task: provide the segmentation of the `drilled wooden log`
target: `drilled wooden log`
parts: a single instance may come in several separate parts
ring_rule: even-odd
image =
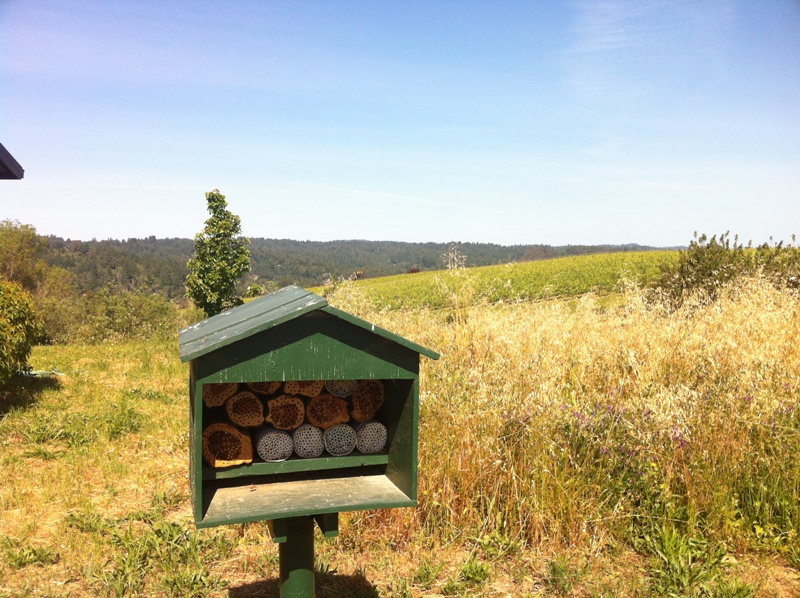
[[[282,383],[278,381],[273,381],[269,382],[256,382],[248,383],[247,386],[252,391],[263,394],[274,394],[280,387]]]
[[[268,401],[268,415],[266,419],[267,422],[273,424],[275,428],[282,430],[293,430],[302,425],[305,419],[305,405],[300,398],[287,395],[282,395],[277,398]]]
[[[287,394],[296,395],[300,395],[308,397],[316,397],[322,392],[324,385],[324,381],[287,381],[284,386],[284,389]]]
[[[248,391],[243,391],[231,397],[226,401],[225,406],[228,417],[235,425],[242,427],[257,427],[263,425],[265,419],[263,405],[260,399],[254,394]]]
[[[207,427],[203,432],[203,444],[202,451],[203,457],[208,465],[218,468],[251,463],[253,458],[252,439],[230,424],[222,423],[215,423]]]
[[[330,394],[322,394],[310,400],[306,410],[308,421],[314,425],[323,429],[329,428],[337,424],[347,422],[350,418],[348,411],[348,402],[342,398],[336,397]]]
[[[234,383],[218,383],[214,384],[203,384],[203,402],[208,407],[218,407],[224,405],[227,399],[235,394],[238,388],[238,384]]]
[[[382,382],[378,380],[363,380],[358,382],[357,386],[353,392],[351,399],[353,406],[352,416],[355,421],[360,422],[365,422],[374,418],[377,414],[384,402],[384,386]]]

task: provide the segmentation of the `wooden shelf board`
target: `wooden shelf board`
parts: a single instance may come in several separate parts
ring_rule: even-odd
[[[329,456],[309,459],[293,458],[279,462],[255,462],[251,464],[219,469],[203,466],[203,480],[211,480],[232,479],[256,475],[269,475],[316,471],[376,465],[384,465],[388,463],[388,454],[365,454],[355,453],[346,456],[338,457]]]
[[[417,503],[396,487],[387,476],[381,475],[306,480],[248,485],[204,490],[204,503],[207,507],[202,522],[197,523],[201,527],[310,515],[367,509],[413,506]]]

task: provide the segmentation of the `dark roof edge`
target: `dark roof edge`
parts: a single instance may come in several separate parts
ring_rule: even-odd
[[[187,362],[314,311],[323,312],[427,357],[438,360],[440,354],[341,310],[329,306],[327,299],[296,286],[291,285],[279,290],[201,321],[180,331],[179,335],[180,357],[182,362]]]
[[[214,322],[225,321],[218,316],[228,317],[235,308],[223,312],[182,330],[179,334],[180,356],[182,362],[187,362],[227,346],[233,343],[284,323],[304,314],[314,311],[327,304],[325,299],[313,294],[306,292],[295,300],[279,307],[283,309],[269,310],[270,318],[265,318],[265,313],[257,314],[240,321],[241,325],[252,321],[254,326],[238,331],[226,328],[212,330],[208,337],[198,333],[208,327],[208,322],[215,318]],[[297,287],[286,287],[280,290],[291,290]]]
[[[14,179],[18,180],[23,178],[24,174],[24,170],[22,167],[4,146],[0,142],[0,179]]]

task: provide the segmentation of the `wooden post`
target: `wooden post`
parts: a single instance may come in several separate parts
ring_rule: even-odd
[[[281,598],[315,598],[314,545],[314,516],[304,516],[286,519],[286,541],[279,544],[280,594]]]

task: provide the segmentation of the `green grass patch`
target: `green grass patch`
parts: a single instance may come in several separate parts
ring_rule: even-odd
[[[671,251],[655,251],[605,254],[569,257],[548,260],[464,269],[424,272],[358,281],[356,285],[373,308],[382,309],[451,308],[455,299],[472,303],[483,302],[496,303],[581,295],[588,292],[609,293],[619,291],[624,281],[645,284],[660,276],[663,268],[677,262],[678,253]],[[314,289],[324,293],[326,289]]]

